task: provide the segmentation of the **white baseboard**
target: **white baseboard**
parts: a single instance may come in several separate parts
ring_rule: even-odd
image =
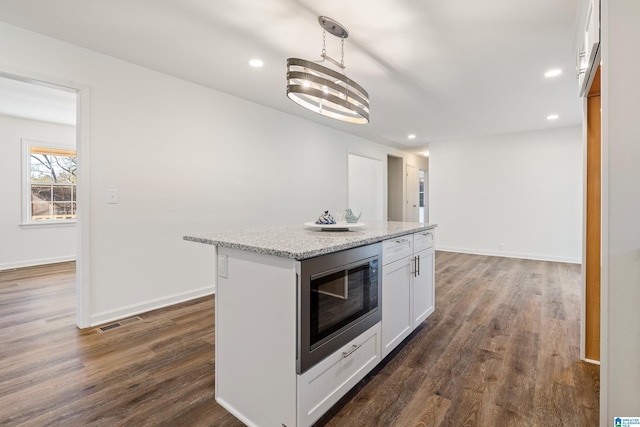
[[[138,315],[150,311],[176,304],[190,300],[214,294],[215,290],[214,286],[208,286],[199,289],[167,297],[157,299],[125,307],[115,310],[100,313],[90,316],[90,327]]]
[[[76,259],[75,254],[70,256],[49,258],[20,261],[11,262],[11,263],[0,264],[0,271],[6,270],[10,270],[19,268],[36,266],[43,265],[52,264],[64,262],[75,261]]]
[[[562,257],[543,255],[531,254],[513,253],[497,251],[477,250],[473,249],[442,247],[436,246],[436,251],[452,252],[479,255],[495,256],[502,257],[534,260],[558,262],[578,264],[582,264],[582,260],[578,258],[566,257]]]
[[[586,362],[591,364],[600,365],[600,361],[590,359],[586,358],[585,357],[584,362]]]

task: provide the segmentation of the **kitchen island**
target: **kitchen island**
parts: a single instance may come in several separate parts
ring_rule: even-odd
[[[270,227],[186,235],[185,240],[216,246],[215,371],[216,401],[248,426],[310,426],[372,369],[421,322],[434,311],[433,270],[433,224],[398,222],[378,222],[345,231],[325,231],[305,226]],[[318,313],[309,313],[309,300],[316,298],[351,311],[356,306],[362,316],[351,335],[344,333],[342,325],[320,320],[320,327],[328,329],[325,335],[318,333],[318,343],[309,343],[308,323],[318,322]],[[324,275],[305,267],[313,265],[328,265],[327,271],[338,278],[320,285],[329,287],[309,291],[309,283]],[[315,347],[327,347],[330,351],[318,359]],[[311,362],[305,365],[305,351],[307,347]],[[348,339],[338,343],[336,336],[343,334]],[[366,258],[362,263],[357,257]]]

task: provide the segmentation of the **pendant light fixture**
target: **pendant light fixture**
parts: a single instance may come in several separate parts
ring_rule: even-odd
[[[328,117],[347,122],[358,124],[365,124],[369,122],[369,97],[366,90],[345,75],[344,54],[344,41],[348,36],[348,31],[336,21],[326,16],[319,16],[318,21],[323,28],[323,43],[320,61],[309,61],[297,58],[288,58],[287,63],[287,96],[296,103],[310,110]],[[341,39],[342,50],[340,63],[326,54],[326,31]],[[320,64],[326,60],[341,70],[339,71],[333,70]]]

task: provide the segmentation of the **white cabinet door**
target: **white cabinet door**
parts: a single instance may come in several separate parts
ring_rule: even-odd
[[[389,353],[412,332],[412,300],[411,277],[413,273],[413,266],[412,257],[406,257],[399,260],[383,266],[382,273],[382,359]]]
[[[434,309],[435,292],[434,285],[434,266],[435,256],[434,247],[419,252],[415,255],[416,259],[416,272],[413,278],[413,321],[412,326],[414,329],[422,323],[427,317],[433,313]]]

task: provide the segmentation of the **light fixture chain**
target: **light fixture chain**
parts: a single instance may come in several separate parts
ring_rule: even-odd
[[[341,69],[343,69],[343,71],[345,67],[344,64],[344,38],[342,38],[341,41]]]
[[[323,30],[323,40],[322,53],[322,57],[323,59],[326,55],[326,30]]]

